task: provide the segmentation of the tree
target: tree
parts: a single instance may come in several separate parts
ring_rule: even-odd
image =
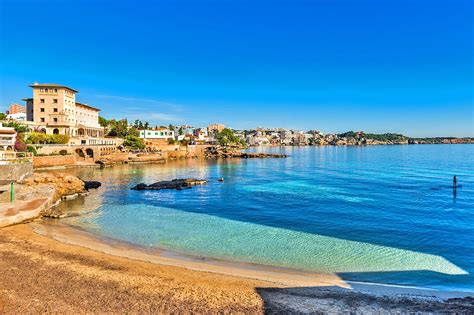
[[[217,133],[215,137],[219,145],[224,146],[240,146],[245,145],[245,142],[234,134],[234,132],[230,129],[229,128],[225,128],[220,132]]]
[[[0,120],[6,120],[7,116],[5,113],[0,113]]]
[[[123,143],[123,144],[126,148],[133,149],[143,149],[145,148],[145,144],[143,142],[139,137],[131,135],[127,135],[129,136],[126,136],[125,140]]]
[[[108,135],[111,136],[115,136],[123,138],[127,136],[128,134],[128,123],[126,119],[117,120],[113,119],[109,121],[110,129]]]
[[[4,124],[4,127],[13,127],[17,133],[25,133],[29,131],[30,130],[28,126],[26,125],[18,124],[20,123],[13,121],[11,121]]]
[[[139,130],[137,128],[133,127],[129,129],[127,133],[128,136],[132,136],[139,137]]]
[[[101,126],[105,128],[107,128],[109,124],[109,121],[105,118],[101,116],[99,116],[98,121]]]

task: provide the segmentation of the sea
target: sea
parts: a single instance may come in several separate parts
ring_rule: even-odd
[[[86,197],[66,202],[60,206],[80,214],[60,221],[103,237],[124,241],[142,247],[150,247],[199,257],[287,268],[302,271],[337,274],[342,280],[453,291],[474,291],[474,145],[396,145],[355,147],[333,146],[311,147],[259,147],[249,151],[288,154],[286,159],[223,159],[213,160],[195,159],[171,161],[161,164],[122,165],[101,169],[73,169],[68,171],[85,180],[99,180],[103,185]],[[140,191],[130,190],[135,184],[190,177],[209,180],[208,184],[183,190]],[[457,189],[453,188],[453,175],[457,176]]]

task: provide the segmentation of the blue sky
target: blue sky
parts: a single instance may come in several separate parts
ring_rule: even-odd
[[[0,107],[5,110],[10,102],[20,102],[22,98],[32,96],[27,85],[35,82],[64,84],[80,90],[77,100],[102,108],[102,116],[146,120],[156,124],[189,124],[199,126],[214,122],[222,122],[234,128],[250,128],[258,126],[316,129],[326,132],[340,132],[348,130],[364,130],[370,132],[400,132],[413,136],[474,136],[473,97],[473,3],[469,0],[431,1],[409,0],[254,0],[78,1],[63,0],[51,1],[0,0]]]

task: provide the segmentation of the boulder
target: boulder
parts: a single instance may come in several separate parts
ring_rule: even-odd
[[[97,181],[84,181],[86,191],[87,190],[92,189],[96,189],[100,187],[101,185],[101,183]]]
[[[184,179],[176,179],[169,181],[162,181],[158,182],[148,185],[141,183],[131,188],[133,190],[153,190],[170,189],[174,189],[181,190],[186,188],[190,188],[193,186],[207,184],[207,180],[188,178]]]
[[[62,173],[34,173],[33,176],[19,183],[26,187],[33,187],[38,188],[42,186],[53,186],[55,192],[52,201],[54,202],[58,200],[63,196],[86,192],[85,185],[83,181],[78,178],[74,176]]]

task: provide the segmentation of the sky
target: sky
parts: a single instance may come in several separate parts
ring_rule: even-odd
[[[473,1],[469,0],[251,0],[158,0],[154,1],[16,0],[0,0],[0,109],[5,111],[10,103],[33,95],[28,85],[34,82],[62,84],[80,90],[75,100],[102,108],[101,115],[107,118],[141,119],[157,125],[186,124],[205,126],[214,122],[221,122],[235,129],[248,129],[258,127],[277,127],[328,132],[343,132],[349,130],[363,130],[367,132],[395,132],[413,136],[474,136]]]

